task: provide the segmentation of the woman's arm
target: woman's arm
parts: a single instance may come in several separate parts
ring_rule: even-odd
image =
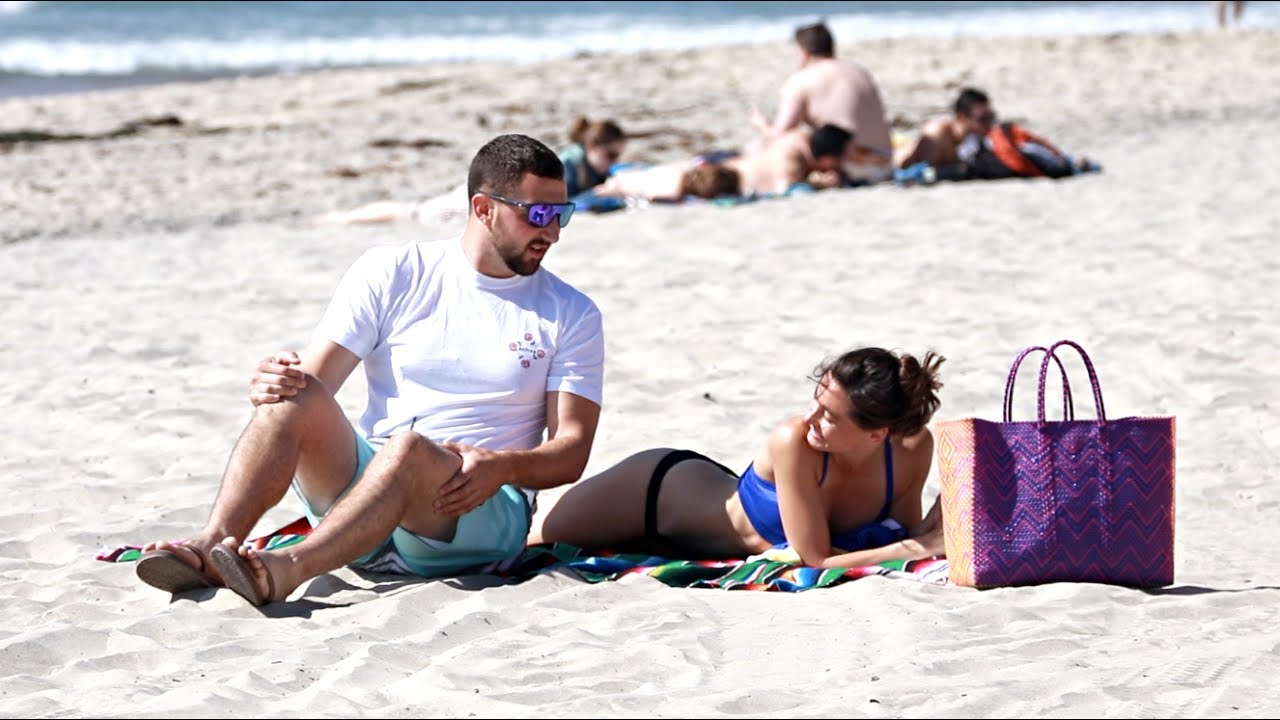
[[[941,527],[935,532],[915,537],[909,537],[882,547],[856,551],[828,557],[821,563],[815,566],[825,568],[846,568],[873,565],[889,561],[922,559],[945,554]]]
[[[805,436],[808,427],[801,421],[793,421],[779,427],[770,437],[769,446],[783,523],[788,542],[805,565],[826,568],[842,568],[872,565],[887,561],[919,559],[944,554],[941,524],[933,529],[881,547],[836,554],[830,542],[831,533],[818,482],[821,458],[809,448]],[[903,441],[902,451],[895,456],[895,485],[901,488],[891,505],[890,515],[911,531],[921,527],[921,494],[930,468],[933,446],[932,435],[927,430]]]
[[[826,559],[820,567],[852,567],[877,564],[885,561],[922,559],[944,553],[940,508],[936,501],[927,518],[922,519],[922,495],[931,465],[934,447],[932,434],[926,429],[913,436],[903,439],[900,451],[895,454],[895,487],[899,488],[890,506],[890,516],[911,532],[910,537],[881,547],[850,552],[832,556]]]
[[[772,470],[778,497],[779,509],[787,542],[805,564],[816,566],[830,556],[832,551],[830,527],[819,484],[822,464],[821,454],[813,450],[806,440],[809,425],[801,418],[794,418],[777,427],[769,436],[766,450],[768,463],[763,463],[766,470]]]

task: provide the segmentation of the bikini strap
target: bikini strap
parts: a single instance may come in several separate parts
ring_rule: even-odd
[[[893,457],[890,437],[886,436],[884,443],[884,459],[886,478],[886,499],[885,504],[877,520],[881,522],[889,518],[894,494],[894,478]]]
[[[730,468],[697,452],[683,449],[677,449],[671,451],[661,458],[654,468],[647,487],[644,514],[645,536],[646,540],[655,541],[663,538],[658,529],[657,511],[659,495],[662,484],[668,471],[676,464],[683,461],[692,459],[705,460],[714,464],[729,475],[737,475]]]

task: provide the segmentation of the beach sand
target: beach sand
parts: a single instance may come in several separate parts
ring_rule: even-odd
[[[770,426],[808,403],[808,373],[823,356],[866,343],[944,355],[941,419],[998,416],[1008,364],[1022,347],[1070,337],[1093,356],[1110,416],[1175,415],[1178,423],[1176,585],[1158,592],[1071,583],[985,591],[875,577],[797,594],[678,589],[641,576],[596,585],[553,573],[513,586],[482,577],[420,583],[338,570],[260,612],[226,589],[170,597],[138,582],[130,565],[96,562],[98,549],[184,535],[204,520],[228,453],[251,410],[244,391],[253,364],[270,351],[303,346],[345,267],[367,246],[448,237],[460,226],[310,227],[314,214],[383,199],[414,200],[462,182],[470,155],[494,134],[523,131],[558,147],[573,115],[610,116],[639,134],[624,160],[659,161],[748,141],[747,102],[770,108],[795,56],[787,43],[632,56],[591,56],[532,65],[488,64],[338,71],[0,101],[0,131],[117,137],[0,145],[0,348],[0,474],[6,486],[0,580],[0,715],[12,717],[333,716],[548,717],[1263,717],[1279,711],[1280,553],[1275,542],[1280,450],[1276,261],[1280,34],[1243,31],[1044,39],[899,39],[840,46],[876,74],[890,115],[902,129],[943,111],[962,85],[984,87],[1001,113],[1104,165],[1104,173],[1068,179],[849,189],[727,207],[695,205],[577,216],[545,264],[596,299],[605,316],[608,347],[606,399],[589,473],[653,444],[692,446],[737,467],[746,463]],[[300,514],[291,496],[261,521],[263,533]],[[362,408],[363,379],[358,372],[339,395],[353,416]],[[1017,415],[1033,413],[1034,381],[1019,386]]]

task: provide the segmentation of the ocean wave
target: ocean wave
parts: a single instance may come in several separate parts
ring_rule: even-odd
[[[33,0],[0,0],[0,15],[16,15],[32,9],[38,3]]]
[[[0,41],[0,74],[37,76],[125,76],[144,73],[199,74],[288,71],[325,67],[426,63],[475,60],[537,61],[584,52],[634,52],[789,40],[796,25],[816,18],[799,15],[752,16],[733,20],[626,14],[613,11],[575,15],[561,14],[514,18],[507,14],[468,14],[452,17],[431,33],[389,25],[374,17],[356,25],[327,24],[321,32],[299,33],[286,15],[250,34],[233,24],[170,33],[105,31],[101,24],[77,28],[59,21],[56,31],[11,33]],[[945,11],[926,4],[880,3],[877,11],[828,15],[826,19],[839,41],[906,36],[981,36],[1083,34],[1206,29],[1214,23],[1206,3],[1110,3],[1096,4],[943,4]],[[1280,12],[1274,3],[1250,8],[1251,25],[1280,25]],[[38,3],[0,1],[0,12],[25,13]]]

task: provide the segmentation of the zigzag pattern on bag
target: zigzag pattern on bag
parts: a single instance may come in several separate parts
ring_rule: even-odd
[[[945,542],[952,582],[979,588],[1064,581],[1082,581],[1148,587],[1172,584],[1174,573],[1175,420],[1171,417],[1130,417],[1117,419],[1016,422],[996,422],[971,418],[938,423],[936,448],[942,492]]]

